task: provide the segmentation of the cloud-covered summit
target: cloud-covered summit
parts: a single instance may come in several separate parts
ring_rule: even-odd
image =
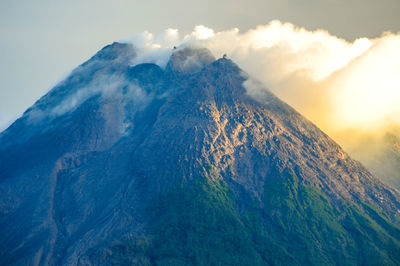
[[[338,131],[353,129],[376,130],[400,123],[400,86],[400,34],[386,32],[376,39],[361,38],[349,42],[324,30],[309,31],[309,30],[275,20],[267,24],[258,26],[245,32],[240,32],[237,28],[221,31],[216,31],[202,25],[196,26],[192,32],[182,36],[177,29],[168,29],[160,34],[153,34],[147,31],[118,41],[120,43],[129,43],[134,46],[135,57],[128,57],[132,66],[143,63],[153,63],[165,68],[173,52],[189,46],[208,48],[217,59],[225,54],[249,74],[302,113],[324,130],[333,135]]]
[[[261,25],[242,34],[237,28],[223,31],[215,31],[202,25],[196,26],[192,33],[181,37],[177,29],[168,29],[161,34],[155,35],[147,31],[122,40],[119,42],[132,43],[139,53],[133,63],[153,62],[164,68],[175,46],[179,49],[189,46],[207,47],[217,58],[226,54],[243,69],[262,83],[321,127],[329,132],[357,127],[366,128],[375,128],[398,122],[400,111],[400,87],[400,38],[400,34],[386,33],[376,39],[360,38],[350,42],[330,34],[323,30],[312,31],[275,20],[265,25]]]

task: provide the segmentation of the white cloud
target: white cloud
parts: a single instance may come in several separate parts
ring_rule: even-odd
[[[261,25],[242,34],[237,28],[223,31],[215,31],[202,25],[196,26],[192,33],[181,37],[177,29],[168,29],[161,34],[155,35],[147,31],[122,40],[119,42],[133,43],[137,54],[131,65],[143,63],[155,63],[165,68],[175,45],[179,49],[189,46],[207,47],[217,58],[226,54],[244,70],[310,119],[328,133],[333,134],[338,131],[354,128],[374,129],[400,122],[400,34],[386,33],[376,39],[360,38],[352,42],[334,36],[323,30],[311,31],[275,20],[266,25]],[[84,90],[80,90],[50,112],[56,115],[73,109],[93,94],[110,90],[114,87],[120,87],[118,78],[105,77]],[[253,87],[249,94],[257,95]],[[254,82],[247,82],[245,86],[254,85]],[[257,83],[257,91],[263,87]]]
[[[137,56],[132,63],[134,65],[142,63],[154,63],[162,67],[166,65],[172,52],[172,48],[180,43],[180,39],[179,37],[178,30],[169,28],[161,34],[155,36],[152,34],[146,31],[142,33],[134,35],[134,36],[120,40],[120,42],[125,43],[130,43],[134,44],[136,52],[138,53]]]
[[[195,27],[193,32],[180,38],[177,30],[168,30],[160,35],[154,36],[147,32],[135,36],[124,41],[131,42],[143,52],[134,63],[152,62],[164,67],[170,55],[170,50],[172,46],[184,47],[190,45],[202,46],[210,49],[217,58],[226,54],[250,75],[260,81],[285,101],[289,103],[324,129],[329,131],[340,130],[352,127],[376,127],[383,126],[388,122],[397,121],[400,111],[400,34],[386,33],[377,39],[360,38],[352,42],[334,36],[323,30],[311,31],[275,20],[266,25],[262,25],[243,33],[236,28],[219,32],[201,25]]]

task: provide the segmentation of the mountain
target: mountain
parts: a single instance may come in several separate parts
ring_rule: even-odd
[[[149,63],[130,66],[136,55],[135,48],[128,44],[114,43],[105,47],[39,100],[0,136],[0,265],[278,265],[329,264],[395,265],[400,263],[400,195],[398,191],[382,183],[360,164],[352,159],[331,139],[298,113],[267,90],[258,90],[259,85],[226,57],[216,60],[207,49],[185,48],[174,50],[165,68]]]

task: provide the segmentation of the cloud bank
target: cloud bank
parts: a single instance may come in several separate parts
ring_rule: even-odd
[[[138,49],[139,54],[134,63],[152,62],[164,67],[169,58],[172,46],[182,47],[194,45],[208,48],[217,58],[225,54],[252,76],[319,126],[330,133],[353,128],[374,129],[400,122],[400,34],[386,33],[376,39],[360,38],[350,42],[330,34],[323,30],[311,31],[275,20],[266,25],[262,25],[243,33],[236,28],[218,32],[201,25],[194,28],[193,32],[181,37],[177,29],[167,29],[164,33],[157,35],[145,32],[120,41],[131,43]]]

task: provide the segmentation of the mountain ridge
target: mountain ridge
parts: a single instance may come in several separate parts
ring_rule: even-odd
[[[187,48],[173,51],[172,60],[164,70],[153,64],[129,65],[135,53],[129,45],[113,44],[106,47],[40,100],[0,136],[0,223],[5,240],[1,244],[0,262],[11,264],[127,264],[236,264],[240,263],[261,264],[378,263],[395,264],[400,261],[396,252],[400,250],[399,216],[400,198],[398,191],[386,186],[374,177],[359,163],[351,159],[337,144],[310,122],[267,90],[259,91],[256,99],[250,97],[251,91],[243,85],[249,79],[239,67],[226,57],[216,60],[206,51]],[[52,116],[52,102],[62,104],[69,92],[79,96],[76,105]],[[37,124],[27,121],[35,108],[45,112]],[[89,88],[90,94],[75,94]],[[107,84],[103,87],[90,87],[93,80],[95,85]],[[364,251],[368,258],[361,257]]]

